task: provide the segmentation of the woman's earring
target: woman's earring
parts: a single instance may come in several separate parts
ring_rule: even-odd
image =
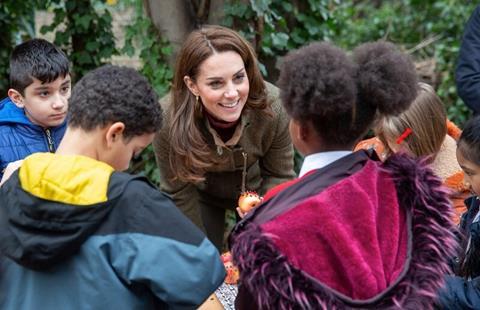
[[[195,107],[194,111],[195,109],[195,115],[196,113],[197,117],[201,117],[203,113],[202,106],[202,105],[199,101],[199,97],[198,95],[194,97],[196,98],[194,109]]]

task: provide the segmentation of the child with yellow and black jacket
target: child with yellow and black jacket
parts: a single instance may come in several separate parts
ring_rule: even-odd
[[[104,66],[85,75],[75,86],[70,103],[69,124],[65,135],[56,153],[37,153],[26,158],[18,171],[13,173],[0,189],[0,309],[191,309],[199,306],[223,281],[225,272],[217,250],[201,231],[180,212],[170,198],[158,190],[143,177],[130,175],[119,171],[127,169],[131,158],[141,152],[153,139],[154,133],[161,125],[161,109],[156,95],[146,79],[132,69],[110,66]]]

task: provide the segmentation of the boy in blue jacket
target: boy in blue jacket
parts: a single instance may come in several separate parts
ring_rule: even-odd
[[[65,121],[71,87],[71,80],[69,72],[69,62],[65,54],[53,44],[43,39],[32,39],[15,47],[10,58],[10,88],[8,92],[8,97],[0,101],[0,179],[7,165],[12,162],[22,159],[35,152],[54,152],[63,136],[66,128]]]
[[[132,157],[140,153],[153,139],[154,133],[162,124],[162,112],[155,93],[145,78],[132,69],[110,66],[104,66],[85,75],[75,86],[70,102],[68,127],[56,153],[38,153],[28,156],[19,168],[0,189],[0,309],[195,309],[223,282],[225,271],[217,250],[201,231],[178,210],[170,198],[158,190],[143,177],[129,175],[120,171],[127,168]]]

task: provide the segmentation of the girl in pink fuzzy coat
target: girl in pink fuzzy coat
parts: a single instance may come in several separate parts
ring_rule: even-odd
[[[397,51],[391,43],[367,43],[354,50],[352,57],[348,57],[344,51],[327,43],[315,43],[293,52],[285,58],[279,82],[283,104],[291,118],[290,131],[293,143],[305,157],[298,179],[284,187],[248,214],[235,228],[230,237],[232,256],[240,271],[240,284],[236,304],[237,309],[341,309],[350,308],[377,309],[381,308],[426,309],[432,308],[436,294],[448,269],[447,258],[452,256],[455,243],[452,233],[451,207],[441,182],[423,162],[419,162],[404,154],[395,154],[383,163],[371,152],[363,150],[352,153],[354,146],[371,126],[376,116],[399,114],[407,108],[416,96],[417,80],[412,61],[405,55]]]

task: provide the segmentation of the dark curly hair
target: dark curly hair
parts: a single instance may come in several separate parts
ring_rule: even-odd
[[[69,103],[68,118],[69,126],[74,128],[78,127],[88,131],[92,130],[98,127],[103,127],[114,122],[121,122],[125,124],[124,138],[128,139],[146,133],[153,133],[162,127],[162,114],[157,95],[147,80],[134,69],[109,65],[105,65],[88,73],[74,86]]]
[[[12,52],[10,59],[10,87],[24,95],[24,89],[32,83],[34,77],[44,83],[49,83],[55,80],[60,76],[65,77],[69,74],[69,60],[63,51],[53,44],[43,39],[32,39],[16,46]]]
[[[281,98],[287,111],[292,118],[302,121],[311,121],[324,143],[330,147],[351,147],[364,135],[371,125],[377,114],[386,115],[395,115],[405,110],[416,97],[417,89],[417,77],[413,63],[407,55],[396,50],[393,44],[385,42],[376,42],[361,45],[354,50],[352,57],[348,57],[343,50],[328,43],[313,43],[290,53],[284,59],[278,83],[281,90]]]

